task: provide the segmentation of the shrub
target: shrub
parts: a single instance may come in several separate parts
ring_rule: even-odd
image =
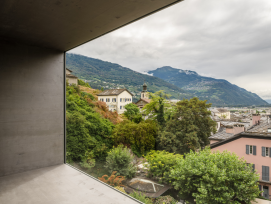
[[[109,152],[107,157],[106,158],[106,162],[105,166],[109,171],[110,172],[117,171],[117,175],[123,175],[126,177],[130,178],[135,175],[136,169],[137,168],[133,165],[133,161],[134,157],[132,156],[127,148],[128,147],[123,147],[123,145],[119,145],[118,147],[114,148]]]
[[[154,176],[157,177],[161,177],[163,182],[170,182],[169,177],[169,173],[172,168],[177,164],[178,160],[180,160],[183,158],[182,155],[171,153],[164,151],[155,151],[153,150],[149,152],[145,157],[148,163],[149,172]]]
[[[165,196],[161,196],[156,199],[154,204],[177,204],[178,202],[178,201],[174,199],[174,198],[169,195]]]
[[[125,116],[131,121],[136,122],[134,123],[139,123],[143,121],[142,115],[140,113],[140,109],[137,107],[138,106],[132,103],[130,103],[124,106],[125,110],[126,109],[124,113]]]
[[[94,156],[93,152],[88,152],[88,150],[85,154],[85,156],[82,160],[82,162],[80,162],[80,166],[84,168],[89,169],[93,168],[95,165],[95,159],[93,158]]]
[[[117,176],[116,174],[117,172],[115,171],[114,170],[109,178],[108,175],[103,175],[103,176],[99,178],[97,178],[101,181],[105,183],[114,187],[117,186],[123,186],[122,183],[123,180],[124,182],[125,178],[126,177],[121,176]]]
[[[93,101],[95,101],[96,100],[94,96],[92,94],[85,92],[81,92],[81,96],[86,99],[89,98]]]
[[[122,192],[123,193],[127,194],[124,189],[123,187],[117,186],[114,188]]]
[[[206,149],[197,153],[192,151],[185,155],[185,159],[179,160],[175,168],[171,170],[170,177],[174,180],[173,185],[176,190],[180,190],[179,193],[187,198],[194,198],[197,204],[209,203],[224,204],[235,204],[241,201],[250,204],[260,193],[257,182],[259,179],[259,175],[252,171],[251,165],[247,166],[246,162],[243,158],[239,160],[238,156],[233,153],[225,151],[221,153],[217,152],[212,153],[210,149]]]
[[[117,125],[116,126],[113,133],[113,139],[116,145],[117,144],[123,144],[131,146],[133,152],[139,157],[147,151],[154,149],[155,145],[155,138],[157,134],[157,126],[155,122],[153,121],[145,121],[138,124],[134,123],[130,121],[126,120]]]
[[[90,85],[82,80],[78,79],[78,85],[84,86],[90,88],[91,88]]]
[[[152,204],[153,203],[151,199],[147,198],[143,193],[139,192],[133,191],[134,192],[129,194],[129,195],[134,198],[146,204]]]

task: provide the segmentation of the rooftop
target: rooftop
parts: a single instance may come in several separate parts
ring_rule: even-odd
[[[133,96],[133,94],[126,89],[108,89],[110,90],[106,90],[102,92],[99,94],[97,95],[100,96],[107,96],[114,95],[118,95],[125,91],[126,91]]]
[[[209,139],[220,140],[224,140],[229,138],[235,135],[232,133],[226,133],[226,127],[220,127],[217,133],[209,137]]]

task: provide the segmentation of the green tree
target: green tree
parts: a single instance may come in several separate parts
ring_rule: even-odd
[[[169,103],[166,103],[166,99],[170,98],[170,95],[163,92],[165,91],[161,90],[160,91],[153,93],[149,93],[150,99],[151,97],[151,102],[148,104],[143,108],[144,114],[151,116],[153,119],[157,120],[158,124],[163,127],[166,121],[165,118],[165,111],[173,109]]]
[[[91,88],[89,84],[80,79],[78,79],[78,85],[84,86],[90,88]]]
[[[211,113],[208,109],[212,104],[206,104],[206,101],[201,101],[197,98],[193,98],[189,100],[185,99],[177,103],[177,111],[171,119],[166,122],[166,125],[163,131],[159,132],[157,139],[159,149],[163,149],[169,152],[178,153],[182,154],[190,151],[190,149],[195,150],[199,148],[202,148],[209,144],[209,140],[208,138],[211,134],[216,132],[216,122],[211,119]]]
[[[138,123],[142,121],[143,121],[142,114],[141,116],[139,108],[135,105],[136,104],[131,103],[126,105],[125,106],[124,108],[126,109],[124,113],[125,116],[131,121]]]
[[[104,91],[104,89],[105,88],[101,87],[101,91]]]
[[[239,201],[244,201],[245,203],[250,204],[260,193],[258,186],[259,174],[256,174],[252,169],[252,165],[247,165],[244,159],[239,159],[237,155],[226,151],[222,152],[213,152],[209,149],[206,149],[199,152],[191,152],[185,155],[185,159],[178,161],[174,169],[171,170],[170,175],[173,181],[174,188],[178,190],[182,197],[188,200],[195,200],[197,204],[233,204],[242,203]]]
[[[135,123],[128,120],[127,120],[125,121],[124,121],[119,124],[117,124],[113,132],[113,139],[116,145],[117,144],[123,144],[131,147],[133,152],[138,156],[140,157],[148,151],[154,149],[155,145],[155,138],[157,134],[157,126],[155,122],[150,120],[144,121],[138,124]]]

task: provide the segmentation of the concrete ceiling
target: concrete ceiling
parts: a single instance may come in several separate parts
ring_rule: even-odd
[[[67,51],[82,44],[130,23],[183,0],[24,0],[20,1],[16,0],[2,0],[0,8],[0,38],[29,44],[39,46],[51,48],[63,51]]]

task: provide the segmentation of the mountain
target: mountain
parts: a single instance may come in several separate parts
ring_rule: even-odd
[[[214,105],[264,105],[269,104],[262,99],[256,94],[250,92],[233,84],[232,84],[225,80],[221,79],[216,79],[202,76],[197,73],[193,71],[177,69],[169,66],[165,66],[149,72],[148,73],[154,76],[164,80],[183,89],[189,93],[198,97],[202,100],[207,100]]]
[[[75,75],[81,79],[87,80],[91,87],[97,89],[101,89],[102,86],[105,89],[126,88],[130,91],[135,94],[135,99],[139,99],[142,88],[144,81],[147,83],[149,92],[155,92],[163,89],[167,93],[171,94],[173,98],[177,99],[180,98],[189,98],[193,96],[182,89],[157,77],[155,77],[140,73],[114,63],[104,61],[80,55],[66,53],[66,68],[72,70],[74,75]]]
[[[271,104],[271,99],[267,100],[264,100],[269,104]]]

